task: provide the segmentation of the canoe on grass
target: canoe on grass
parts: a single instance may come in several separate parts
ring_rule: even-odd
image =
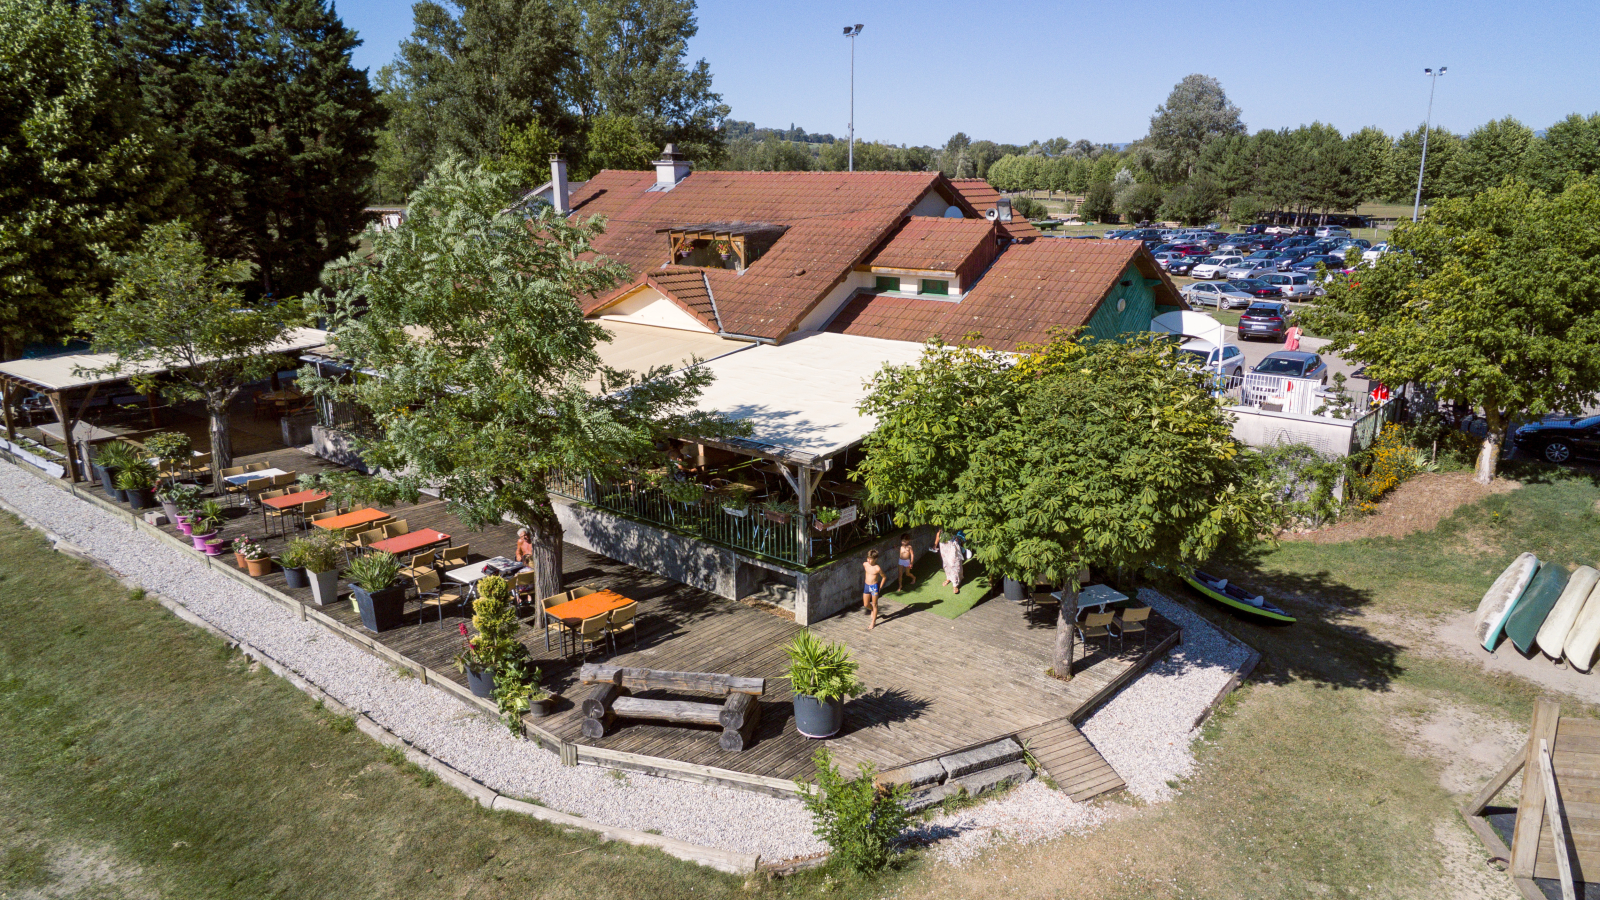
[[[1593,663],[1597,645],[1600,645],[1600,584],[1591,591],[1587,600],[1564,644],[1564,651],[1569,663],[1581,671],[1589,671]]]
[[[1535,574],[1539,564],[1534,554],[1524,552],[1511,562],[1484,595],[1477,610],[1476,639],[1487,650],[1492,650],[1512,609]]]
[[[1542,652],[1558,661],[1563,655],[1565,642],[1583,609],[1586,601],[1600,579],[1600,571],[1590,566],[1580,566],[1573,571],[1555,606],[1546,618],[1537,635],[1537,643]]]
[[[1504,629],[1507,638],[1524,654],[1532,652],[1538,632],[1558,600],[1568,581],[1569,569],[1556,563],[1545,563],[1525,590],[1506,622]]]
[[[1265,601],[1262,596],[1253,594],[1212,575],[1196,570],[1184,576],[1184,580],[1197,591],[1213,600],[1245,613],[1280,622],[1293,623],[1297,620],[1284,611]]]

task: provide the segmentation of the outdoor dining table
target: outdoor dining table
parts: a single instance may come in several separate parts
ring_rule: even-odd
[[[444,577],[468,587],[468,594],[465,599],[470,602],[476,595],[476,584],[490,574],[487,570],[491,565],[508,577],[526,568],[522,564],[501,555],[490,559],[445,571]]]
[[[575,624],[581,624],[582,620],[605,614],[636,602],[611,590],[607,589],[553,606],[544,611],[547,616],[562,622],[570,632]],[[548,628],[546,634],[546,647],[548,651]],[[565,647],[563,642],[563,654],[565,654]]]
[[[268,506],[280,510],[287,510],[298,507],[306,503],[326,498],[330,495],[327,491],[305,490],[273,498],[263,499],[261,502],[264,508]],[[263,527],[266,528],[266,516],[265,509],[263,509]]]
[[[237,486],[241,486],[253,480],[263,478],[269,478],[289,473],[283,470],[275,468],[269,468],[237,475],[225,476],[224,481]]]
[[[422,529],[382,540],[369,545],[370,549],[386,552],[396,555],[410,553],[432,545],[450,540],[450,535],[443,533],[431,528]]]
[[[1083,610],[1091,606],[1096,607],[1096,612],[1103,612],[1108,604],[1129,600],[1128,596],[1104,584],[1094,584],[1083,587],[1079,592],[1078,603],[1079,610]],[[1058,599],[1064,599],[1062,590],[1051,594]]]
[[[341,530],[366,524],[390,517],[389,513],[373,508],[366,508],[316,521],[312,523],[315,527],[331,530]]]

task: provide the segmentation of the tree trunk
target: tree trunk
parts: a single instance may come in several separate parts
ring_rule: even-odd
[[[1078,609],[1078,583],[1074,580],[1062,589],[1062,601],[1059,607],[1056,640],[1054,652],[1053,665],[1055,677],[1064,681],[1070,681],[1072,677],[1071,668],[1073,658],[1075,654],[1076,632],[1075,625]]]
[[[1487,429],[1477,460],[1475,470],[1475,481],[1480,484],[1487,485],[1493,480],[1502,450],[1507,426],[1507,417],[1498,410],[1486,409],[1485,414]]]
[[[523,524],[529,528],[533,545],[532,562],[535,575],[535,589],[538,597],[550,597],[562,591],[563,529],[546,494],[541,505],[537,502],[533,507],[532,513]]]
[[[210,424],[210,438],[211,444],[213,483],[220,495],[222,489],[221,470],[233,466],[233,455],[228,405],[226,400],[219,404],[213,401],[207,401]]]

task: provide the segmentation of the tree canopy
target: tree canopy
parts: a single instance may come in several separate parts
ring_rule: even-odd
[[[1600,233],[1600,177],[1590,176],[1553,195],[1514,181],[1468,198],[1439,200],[1416,225],[1402,221],[1389,242],[1400,251],[1331,284],[1328,295],[1303,314],[1308,328],[1330,340],[1328,350],[1366,364],[1373,377],[1390,384],[1419,382],[1443,399],[1481,408],[1489,427],[1477,464],[1477,480],[1486,483],[1493,477],[1508,427],[1519,417],[1590,406],[1600,392]]]
[[[1173,344],[1153,335],[1109,342],[1060,336],[1020,360],[978,349],[930,344],[918,366],[887,367],[873,379],[861,410],[878,418],[861,471],[871,503],[895,507],[900,525],[923,523],[964,531],[979,560],[992,572],[1022,581],[1064,585],[1075,595],[1081,568],[1125,569],[1198,564],[1229,541],[1250,540],[1269,526],[1273,503],[1257,485],[1255,471],[1203,373],[1184,363]],[[1057,676],[1069,676],[1075,600],[1063,603],[1055,659]]]
[[[1206,144],[1218,138],[1247,132],[1240,109],[1229,100],[1220,82],[1212,76],[1191,73],[1175,86],[1164,104],[1158,106],[1151,118],[1149,131],[1143,142],[1146,153],[1145,166],[1167,181],[1182,180],[1193,173]]]
[[[584,317],[578,299],[613,287],[621,271],[616,265],[590,256],[601,223],[565,219],[544,206],[531,215],[510,209],[523,190],[519,178],[452,158],[441,164],[416,192],[404,225],[376,235],[371,259],[350,257],[335,269],[336,295],[315,298],[332,315],[333,341],[355,371],[381,373],[380,377],[325,379],[306,369],[301,380],[315,395],[358,407],[369,422],[352,433],[368,465],[388,470],[394,480],[362,478],[342,486],[374,500],[413,495],[424,485],[434,488],[468,527],[483,528],[511,515],[534,534],[537,586],[542,597],[560,591],[562,529],[547,491],[554,477],[611,476],[633,461],[660,457],[656,445],[665,438],[725,434],[737,429],[694,409],[695,398],[711,377],[702,367],[629,373],[604,366],[595,347],[609,335]]]
[[[118,73],[115,53],[98,31],[87,8],[53,0],[0,0],[0,359],[15,359],[29,341],[62,337],[70,327],[76,304],[108,282],[98,251],[124,248],[153,216],[170,209],[176,172],[159,136],[142,117],[137,98]]]
[[[201,243],[180,223],[166,223],[149,228],[137,247],[111,261],[117,279],[109,294],[89,298],[75,325],[92,336],[95,351],[117,353],[116,362],[94,372],[116,376],[150,365],[169,370],[153,377],[134,376],[134,385],[176,401],[203,400],[209,417],[214,471],[233,464],[228,405],[245,385],[265,379],[291,362],[272,351],[289,325],[303,317],[284,305],[249,301],[239,286],[252,278],[252,264],[239,260],[219,261],[209,256]]]

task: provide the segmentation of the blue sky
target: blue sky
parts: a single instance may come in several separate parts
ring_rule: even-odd
[[[844,24],[863,23],[856,51],[857,138],[939,145],[955,132],[1015,144],[1057,136],[1121,143],[1144,135],[1152,112],[1179,79],[1195,71],[1219,78],[1252,131],[1322,121],[1348,131],[1373,123],[1394,135],[1421,123],[1429,97],[1424,67],[1449,67],[1439,84],[1433,119],[1458,133],[1508,114],[1539,130],[1573,112],[1600,112],[1600,1],[1538,0],[1531,2],[1350,2],[1327,4],[1241,0],[1228,4],[1084,2],[1080,0],[875,2],[701,0],[690,56],[706,59],[734,118],[844,136],[848,123],[849,41],[840,35]],[[343,0],[337,10],[366,41],[355,61],[376,73],[411,29],[410,4],[401,0]]]

